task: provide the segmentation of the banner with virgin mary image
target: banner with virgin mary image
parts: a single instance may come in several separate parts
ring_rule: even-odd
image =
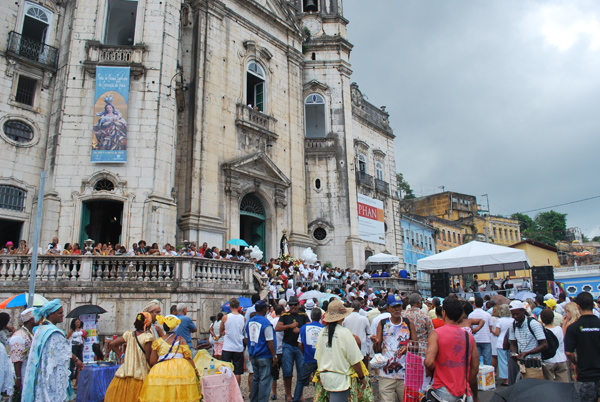
[[[128,126],[127,121],[129,88],[130,82],[130,67],[112,67],[96,66],[96,77],[94,115],[92,150],[91,161],[99,163],[125,163],[127,159],[126,151]]]

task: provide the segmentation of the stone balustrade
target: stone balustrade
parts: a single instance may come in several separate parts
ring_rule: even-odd
[[[279,137],[276,131],[276,125],[277,119],[263,112],[257,111],[246,105],[240,103],[236,105],[237,112],[236,119],[236,125],[243,128],[267,137],[271,140],[275,140]]]
[[[305,138],[305,153],[309,155],[318,154],[335,154],[336,146],[334,138]]]
[[[108,45],[95,41],[87,41],[86,46],[87,54],[86,59],[83,64],[88,74],[94,76],[96,66],[117,66],[130,67],[131,74],[136,80],[145,73],[144,60],[144,54],[147,50],[145,45],[141,44],[131,46],[121,45]]]
[[[36,283],[43,286],[46,282],[59,283],[69,282],[81,286],[95,286],[112,283],[124,283],[133,284],[138,283],[188,287],[201,288],[207,287],[237,289],[249,289],[253,287],[252,278],[253,264],[243,262],[215,260],[189,257],[145,256],[136,257],[124,256],[50,256],[38,256],[36,275]],[[31,256],[0,256],[0,284],[17,286],[29,280],[31,261]]]
[[[373,288],[374,290],[389,289],[389,288],[403,292],[409,293],[413,291],[417,290],[417,279],[407,279],[391,277],[389,278],[370,278],[366,280],[367,288]]]

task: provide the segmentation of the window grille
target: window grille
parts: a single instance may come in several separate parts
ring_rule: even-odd
[[[327,237],[327,233],[325,229],[320,227],[319,227],[314,230],[313,234],[316,240],[322,241],[323,240]]]
[[[12,140],[21,143],[25,143],[30,142],[33,138],[33,129],[27,124],[21,121],[15,120],[9,120],[4,123],[3,129],[6,136]]]
[[[0,188],[0,208],[14,211],[23,212],[25,209],[25,205],[26,191],[12,186],[2,185]]]
[[[23,76],[19,76],[15,100],[17,102],[31,106],[33,107],[35,90],[37,82],[36,80]]]

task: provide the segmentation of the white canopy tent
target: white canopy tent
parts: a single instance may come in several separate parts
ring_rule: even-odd
[[[429,273],[437,273],[444,272],[454,275],[485,273],[505,271],[523,270],[530,268],[530,263],[525,251],[476,241],[473,241],[463,245],[417,261],[417,270]]]
[[[375,255],[368,257],[366,266],[368,270],[387,269],[395,266],[399,264],[399,257],[384,253],[380,253]]]

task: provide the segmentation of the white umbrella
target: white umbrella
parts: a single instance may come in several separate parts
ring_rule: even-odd
[[[306,300],[316,298],[314,297],[319,298],[324,297],[326,294],[316,290],[311,290],[313,291],[308,291],[304,293],[300,296],[299,300]]]

